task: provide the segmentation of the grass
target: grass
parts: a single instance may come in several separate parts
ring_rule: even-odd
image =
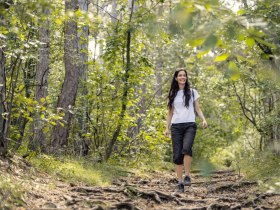
[[[19,156],[15,156],[9,160],[1,160],[0,165],[4,164],[6,169],[1,171],[0,178],[0,209],[13,209],[19,206],[26,207],[25,199],[29,199],[27,193],[32,191],[33,188],[39,188],[42,190],[50,190],[55,187],[51,182],[46,186],[36,186],[40,183],[40,179],[44,179],[44,173],[48,173],[51,177],[60,179],[65,182],[70,183],[87,185],[92,186],[107,186],[113,183],[111,182],[121,177],[126,177],[132,175],[144,177],[145,176],[150,176],[152,172],[157,170],[164,171],[168,170],[171,164],[159,162],[150,162],[148,163],[144,161],[137,163],[139,164],[116,161],[111,161],[107,163],[93,163],[93,160],[74,157],[56,157],[45,155],[40,155],[36,156],[29,156],[28,162]],[[38,183],[33,181],[38,179]]]
[[[90,185],[106,186],[110,184],[115,179],[122,176],[127,176],[130,172],[125,169],[125,168],[121,166],[104,163],[93,163],[89,160],[69,157],[62,157],[56,158],[51,156],[43,155],[31,157],[30,161],[35,167],[52,175],[55,175],[67,182],[81,182]]]
[[[1,170],[0,179],[0,209],[12,209],[16,206],[24,206],[25,204],[24,200],[25,190],[24,184],[20,181],[14,176],[9,174],[7,171]]]
[[[263,152],[259,154],[250,159],[244,160],[243,159],[240,163],[241,172],[249,179],[257,180],[259,182],[260,186],[263,191],[280,193],[280,156],[277,156],[272,154],[268,152]]]
[[[142,177],[152,176],[154,171],[168,171],[173,170],[173,163],[164,163],[160,161],[145,162],[144,160],[137,164],[133,164],[116,161],[112,161],[108,163],[93,163],[93,161],[89,159],[76,158],[70,157],[56,157],[44,155],[36,156],[30,157],[29,161],[32,166],[20,166],[22,162],[18,160],[13,161],[12,172],[8,170],[2,170],[0,177],[0,209],[12,209],[16,206],[25,206],[25,193],[29,191],[33,180],[38,176],[44,177],[36,173],[36,171],[45,172],[66,182],[79,184],[80,183],[89,185],[106,186],[110,185],[112,181],[122,177],[130,176],[131,174]],[[280,157],[267,152],[260,154],[245,158],[239,161],[239,167],[242,173],[249,179],[258,180],[263,191],[276,192],[280,193]],[[212,164],[208,162],[199,162],[198,164],[205,173],[211,172],[214,168]],[[52,186],[48,186],[50,190]]]

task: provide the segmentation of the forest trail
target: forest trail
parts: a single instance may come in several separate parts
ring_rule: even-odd
[[[28,209],[84,209],[107,210],[119,209],[144,210],[156,209],[157,210],[185,210],[190,209],[199,210],[222,209],[280,209],[280,194],[272,193],[259,193],[257,189],[257,182],[244,180],[242,176],[239,176],[231,170],[216,171],[207,177],[203,177],[197,172],[192,173],[192,185],[189,187],[185,187],[185,193],[177,193],[177,184],[172,172],[161,172],[155,171],[145,178],[139,177],[132,173],[127,177],[121,178],[114,180],[111,186],[103,187],[68,184],[61,181],[55,181],[51,190],[35,190],[28,195]],[[48,184],[48,178],[46,177],[37,183],[43,181]]]

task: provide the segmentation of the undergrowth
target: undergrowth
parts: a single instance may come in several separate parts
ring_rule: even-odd
[[[261,188],[261,190],[273,193],[280,193],[280,157],[272,154],[268,152],[262,152],[249,159],[243,160],[240,163],[241,172],[249,179],[253,179],[258,181]]]
[[[23,181],[17,178],[19,177],[13,175],[9,169],[7,170],[3,164],[2,159],[0,165],[1,166],[0,183],[0,209],[4,209],[4,210],[8,209],[12,209],[16,206],[24,206],[25,204],[24,198],[25,192],[25,187]]]
[[[115,179],[122,176],[126,176],[130,173],[121,166],[104,163],[93,163],[89,160],[80,158],[66,157],[57,157],[42,155],[33,157],[29,160],[32,164],[34,166],[40,170],[44,171],[51,175],[57,176],[67,182],[80,182],[91,185],[106,186],[110,184]]]
[[[220,168],[231,168],[235,169],[237,173],[244,175],[246,179],[258,181],[259,185],[259,189],[262,191],[275,193],[280,193],[280,156],[273,153],[273,151],[268,149],[265,151],[259,151],[251,149],[245,148],[244,150],[244,145],[238,144],[234,144],[226,148],[220,149],[214,157],[212,157],[211,161]]]

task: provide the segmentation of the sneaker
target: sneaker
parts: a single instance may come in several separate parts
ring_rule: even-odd
[[[184,185],[181,181],[178,185],[178,190],[181,194],[182,193],[184,192]]]
[[[190,177],[186,175],[184,178],[183,184],[186,186],[190,186],[191,184],[191,178]]]

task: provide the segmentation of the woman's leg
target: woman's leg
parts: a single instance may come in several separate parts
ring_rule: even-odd
[[[177,177],[180,181],[180,178],[182,181],[183,169],[183,163],[184,155],[182,154],[183,144],[184,133],[185,133],[184,129],[185,128],[180,125],[172,125],[171,129],[171,133],[173,152],[173,161],[175,165],[175,169]]]
[[[184,192],[183,175],[183,167],[184,169],[183,163],[184,155],[183,157],[182,151],[183,145],[184,129],[185,128],[180,125],[172,125],[171,130],[171,134],[173,150],[173,161],[175,165],[176,177],[178,180],[178,188],[179,192]]]
[[[184,164],[185,174],[188,176],[190,176],[190,172],[191,166],[192,157],[188,155],[184,155]]]
[[[187,177],[185,179],[187,178],[188,182],[190,182],[189,176],[190,178],[190,173],[192,157],[192,148],[196,133],[196,127],[197,129],[196,123],[189,123],[185,131],[183,144],[183,148],[182,152],[184,155],[184,165],[185,173]]]
[[[184,169],[183,165],[177,165],[176,163],[175,167],[176,175],[179,182],[182,182],[183,178],[183,167]]]

